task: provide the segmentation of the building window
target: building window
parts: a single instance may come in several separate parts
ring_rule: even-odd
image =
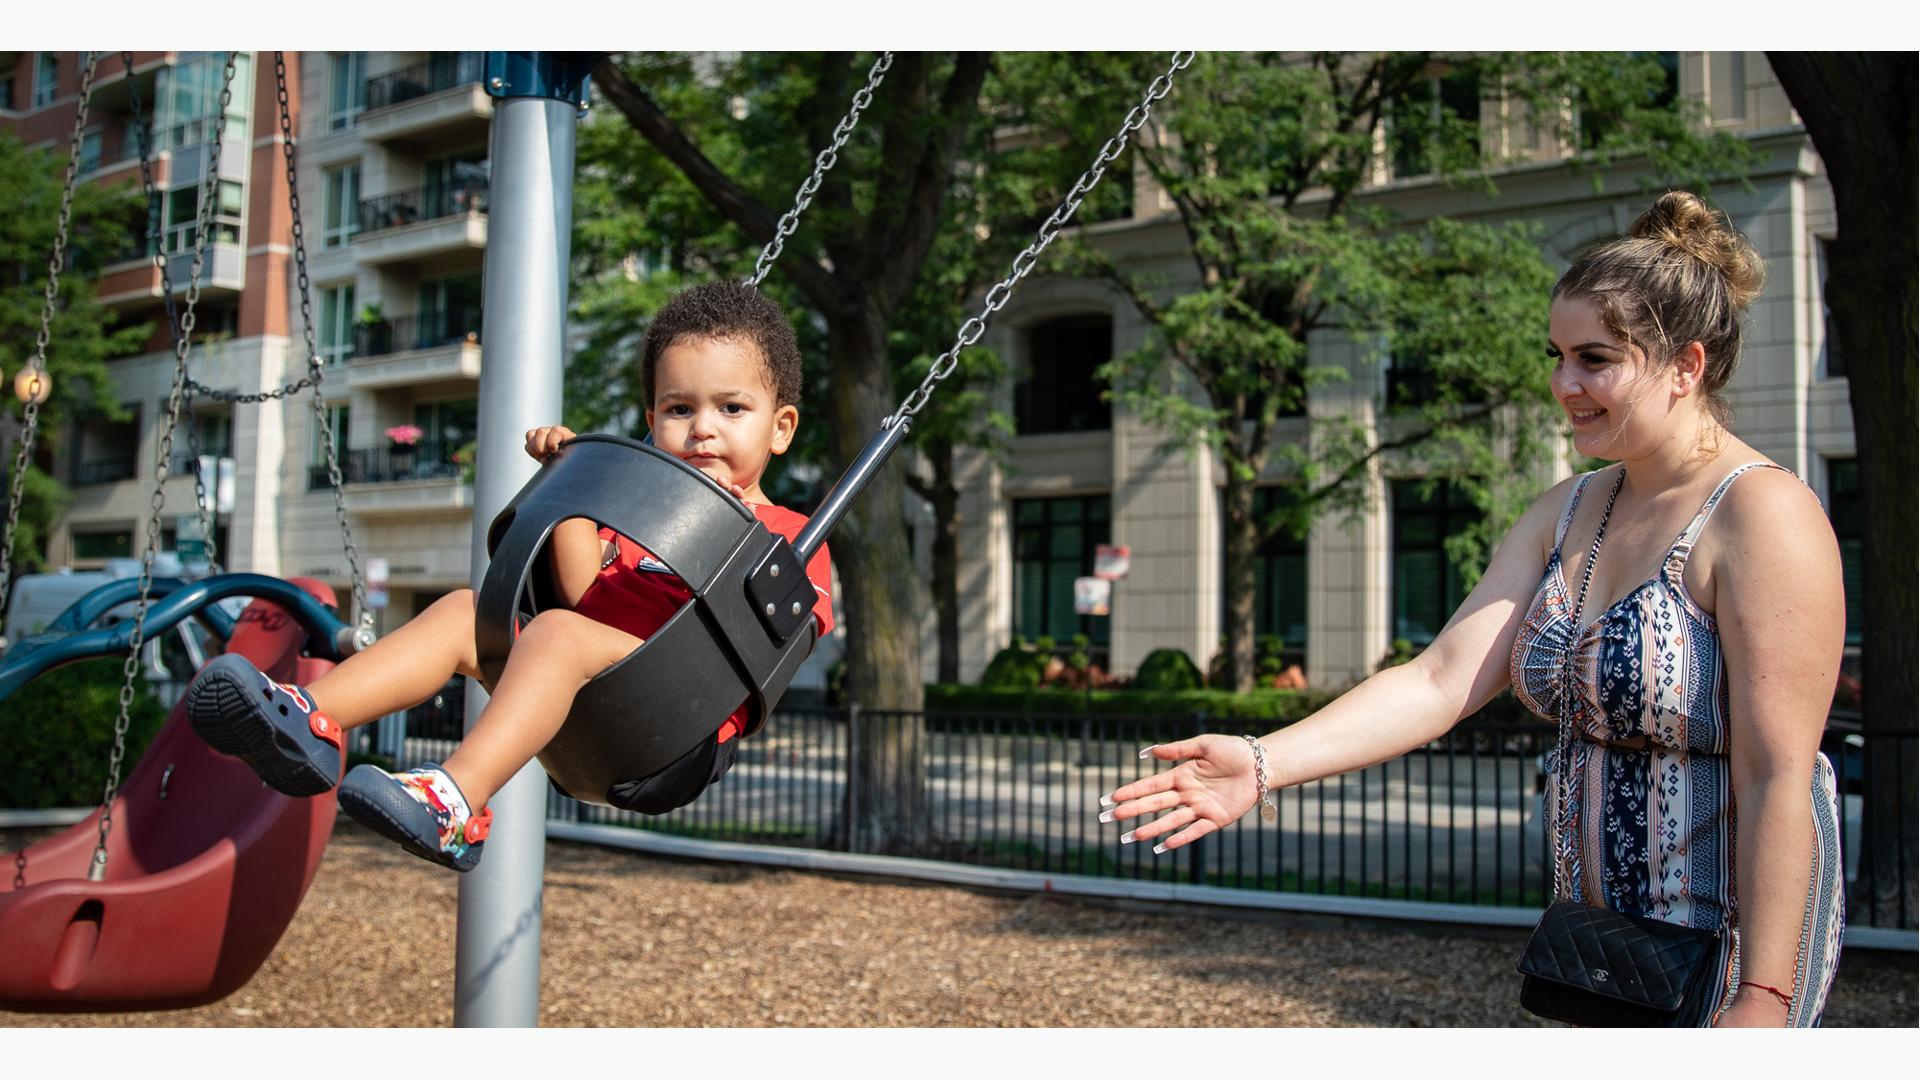
[[[78,172],[83,175],[97,171],[102,163],[103,149],[103,130],[97,127],[88,130],[82,134]]]
[[[1842,559],[1844,597],[1846,606],[1845,646],[1861,645],[1861,626],[1863,598],[1861,587],[1862,520],[1857,459],[1831,459],[1828,463],[1828,509]]]
[[[360,165],[354,164],[327,172],[325,182],[325,199],[323,207],[323,241],[325,247],[332,248],[345,244],[360,229]]]
[[[14,88],[13,79],[10,74],[0,80],[0,111],[10,111],[15,109]]]
[[[1462,489],[1441,480],[1430,487],[1422,480],[1394,480],[1391,489],[1394,636],[1421,648],[1430,643],[1464,599],[1467,591],[1461,574],[1448,558],[1445,548],[1446,540],[1467,530],[1481,515]]]
[[[1096,545],[1109,543],[1111,527],[1108,495],[1015,500],[1014,505],[1014,578],[1015,632],[1031,641],[1047,635],[1063,646],[1077,633],[1085,633],[1094,645],[1103,647],[1108,644],[1110,617],[1076,615],[1074,608],[1074,579],[1091,575]]]
[[[186,60],[171,68],[161,68],[156,79],[156,150],[176,150],[209,142],[217,119],[226,58],[224,53],[205,53]],[[251,84],[251,54],[244,52],[237,55],[223,138],[230,146],[236,143],[244,146],[248,139],[247,119]]]
[[[360,52],[334,53],[332,57],[329,102],[329,130],[338,131],[353,124],[366,105],[365,53]]]
[[[1255,634],[1279,636],[1289,654],[1304,654],[1307,644],[1307,540],[1283,527],[1258,548],[1254,557]],[[1290,489],[1275,487],[1256,488],[1254,499],[1255,521],[1262,521],[1285,506],[1293,496]]]
[[[452,452],[475,439],[477,432],[477,400],[422,402],[414,404],[412,422],[422,429],[421,446],[442,458],[449,459]]]
[[[131,557],[133,529],[125,527],[111,529],[75,530],[71,535],[74,561],[101,561],[114,558]]]
[[[350,426],[350,406],[346,405],[328,406],[327,412],[328,426],[332,431],[334,444],[339,462],[344,472],[348,465],[348,448],[347,439]],[[310,488],[328,487],[329,483],[326,469],[327,459],[322,427],[312,426],[311,431],[310,461],[311,469]]]
[[[1388,134],[1394,178],[1403,178],[1437,172],[1442,163],[1436,160],[1435,153],[1440,146],[1451,144],[1452,138],[1441,139],[1446,127],[1464,122],[1472,126],[1466,143],[1476,158],[1480,150],[1481,94],[1478,73],[1463,71],[1429,77],[1416,83],[1392,102]]]
[[[174,254],[192,251],[196,241],[199,185],[175,189],[168,193],[165,237],[167,252]],[[244,187],[240,182],[222,179],[217,184],[217,199],[209,226],[211,243],[239,244],[244,217]]]
[[[351,359],[355,352],[355,285],[347,284],[323,289],[321,294],[319,338],[319,350],[324,362],[330,366]]]
[[[59,67],[58,54],[50,52],[38,53],[32,105],[36,108],[48,105],[54,100],[57,90]]]
[[[482,212],[486,210],[490,173],[490,162],[484,147],[425,162],[422,169],[424,181],[421,196],[420,214],[423,221],[472,212]]]
[[[1104,315],[1056,320],[1041,325],[1029,333],[1029,370],[1015,386],[1016,431],[1021,434],[1105,430],[1111,429],[1111,405],[1103,399],[1097,369],[1112,359],[1112,320]]]
[[[1847,373],[1845,360],[1830,301],[1831,292],[1829,286],[1831,274],[1833,240],[1829,238],[1816,238],[1816,256],[1820,281],[1823,334],[1821,360],[1824,376],[1830,378],[1845,377]]]
[[[130,418],[119,421],[93,419],[74,425],[72,462],[72,482],[77,485],[110,483],[133,478],[137,474],[140,438],[139,405],[129,406]]]

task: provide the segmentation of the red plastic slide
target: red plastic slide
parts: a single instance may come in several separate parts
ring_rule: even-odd
[[[0,865],[0,1008],[31,1013],[187,1008],[219,1000],[247,982],[270,953],[293,918],[317,870],[336,816],[334,794],[294,799],[267,788],[242,762],[209,749],[193,732],[179,702],[113,801],[107,880],[90,882],[85,875],[98,839],[98,814],[25,851],[24,886],[15,887],[16,857],[10,853]],[[300,655],[307,636],[295,620],[267,601],[255,600],[242,614],[227,645],[276,680],[309,683],[333,664]],[[308,578],[294,582],[329,605],[332,589]]]

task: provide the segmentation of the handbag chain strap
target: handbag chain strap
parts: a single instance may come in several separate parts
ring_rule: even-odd
[[[1581,583],[1571,615],[1572,636],[1568,654],[1560,667],[1559,722],[1558,740],[1554,754],[1554,773],[1556,781],[1554,900],[1572,898],[1565,876],[1571,861],[1575,830],[1570,809],[1574,804],[1571,794],[1573,775],[1570,749],[1572,737],[1572,648],[1583,629],[1581,614],[1590,585],[1606,528],[1624,481],[1624,466],[1605,506],[1584,568]]]

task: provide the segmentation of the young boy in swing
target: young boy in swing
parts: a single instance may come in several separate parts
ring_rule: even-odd
[[[630,539],[578,517],[557,525],[549,545],[553,582],[568,608],[542,611],[522,629],[485,710],[448,760],[395,775],[366,764],[355,767],[340,784],[340,804],[351,816],[423,857],[464,872],[478,864],[491,818],[487,803],[559,730],[578,691],[593,677],[630,654],[692,597],[686,585]],[[744,502],[768,529],[793,540],[807,518],[767,502],[760,483],[771,456],[787,451],[797,429],[802,363],[791,327],[778,307],[749,286],[726,282],[697,286],[676,296],[655,316],[644,338],[642,372],[646,417],[655,445],[697,468]],[[240,757],[270,786],[289,795],[314,795],[332,788],[342,760],[345,731],[427,700],[454,674],[479,678],[474,638],[475,597],[466,589],[451,593],[371,647],[305,687],[276,684],[239,656],[224,655],[211,662],[188,689],[187,706],[193,727],[213,748]],[[658,773],[622,784],[622,802],[644,812],[663,813],[688,803],[731,768],[746,719],[744,703],[707,740]],[[829,557],[824,545],[806,568],[818,595],[814,613],[822,637],[832,627]],[[558,425],[527,431],[525,451],[542,462],[574,433]],[[646,723],[647,702],[635,702],[632,723]]]

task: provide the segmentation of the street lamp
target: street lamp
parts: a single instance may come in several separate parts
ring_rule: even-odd
[[[43,370],[37,371],[31,367],[21,369],[14,381],[14,391],[17,399],[22,403],[44,404],[51,396],[51,375]]]

